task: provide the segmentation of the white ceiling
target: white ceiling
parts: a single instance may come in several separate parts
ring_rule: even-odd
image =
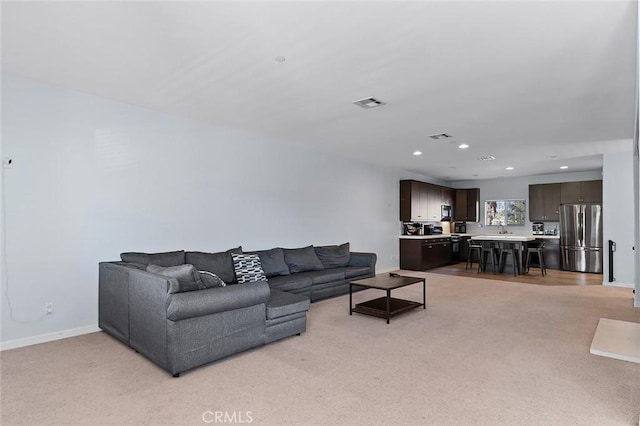
[[[560,172],[559,165],[569,165],[568,171],[601,169],[603,152],[621,150],[621,141],[634,137],[637,2],[627,1],[483,2],[36,2],[2,3],[2,73],[42,81],[213,124],[239,128],[282,141],[389,167],[395,167],[446,180],[463,180]],[[367,111],[350,103],[369,95],[388,103]],[[427,135],[444,132],[453,135],[453,141],[433,141]],[[495,155],[495,161],[478,161],[484,155]],[[462,142],[471,145],[466,151],[456,148]],[[425,152],[420,158],[411,155],[416,149]],[[277,63],[277,55],[287,59]]]

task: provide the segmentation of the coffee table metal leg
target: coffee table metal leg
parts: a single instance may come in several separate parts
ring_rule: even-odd
[[[426,309],[426,279],[423,279],[423,309]]]
[[[391,294],[390,289],[387,289],[386,302],[386,310],[387,320],[387,324],[389,324],[390,320],[390,315],[391,317],[390,310],[390,302]]]
[[[352,315],[352,285],[350,282],[349,287],[349,315]]]

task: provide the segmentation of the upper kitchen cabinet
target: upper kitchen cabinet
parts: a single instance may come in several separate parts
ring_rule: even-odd
[[[400,183],[400,221],[415,221],[419,222],[430,221],[440,221],[441,217],[441,208],[442,204],[447,204],[443,197],[453,192],[446,192],[445,189],[450,190],[441,186],[412,180],[402,180]]]
[[[529,221],[559,221],[559,208],[561,201],[561,184],[554,183],[552,184],[547,184],[529,185]]]
[[[479,192],[479,188],[475,188],[471,189],[455,189],[455,202],[453,210],[453,221],[460,221],[477,222],[479,214],[479,201],[480,197]]]
[[[561,183],[561,191],[560,200],[562,204],[569,203],[602,203],[602,180],[594,180],[592,181],[568,182]]]
[[[427,184],[427,190],[426,220],[431,221],[438,221],[442,218],[441,214],[442,198],[442,187],[438,185]]]
[[[442,196],[441,201],[443,205],[453,206],[455,201],[454,199],[455,197],[455,190],[451,188],[445,187],[441,187]]]
[[[422,203],[426,204],[426,184],[417,181],[409,180],[400,181],[400,221],[418,221],[422,220]],[[425,207],[424,212],[426,218],[426,209]]]

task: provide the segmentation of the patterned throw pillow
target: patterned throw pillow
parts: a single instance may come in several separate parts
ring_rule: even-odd
[[[169,293],[174,293],[198,290],[206,288],[194,266],[190,264],[186,264],[177,266],[165,267],[151,264],[146,267],[146,271],[176,279],[179,285],[178,288],[172,287],[169,289]]]
[[[221,287],[225,287],[226,283],[214,273],[207,271],[198,271],[201,279],[203,283],[206,288]]]
[[[238,283],[242,283],[262,281],[267,281],[266,276],[261,265],[259,256],[255,254],[241,254],[231,253],[232,257],[236,276]]]

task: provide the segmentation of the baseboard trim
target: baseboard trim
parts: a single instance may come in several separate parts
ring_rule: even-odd
[[[50,333],[25,338],[12,340],[4,342],[0,342],[0,351],[3,351],[53,341],[100,331],[99,327],[96,325],[90,325],[92,326],[87,326]]]
[[[603,282],[604,287],[605,286],[618,287],[629,288],[633,289],[635,287],[634,284],[628,283],[620,283],[613,281],[615,282]]]

